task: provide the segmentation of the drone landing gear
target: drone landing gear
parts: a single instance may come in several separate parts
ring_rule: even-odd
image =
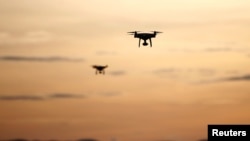
[[[149,41],[150,39],[150,47],[152,47],[152,41],[150,37]]]
[[[148,44],[146,40],[143,40],[145,41],[141,44],[144,46],[148,46]],[[152,42],[151,38],[149,39],[150,43],[150,47],[152,47]],[[139,39],[139,45],[138,45],[140,49],[140,47],[141,39]]]

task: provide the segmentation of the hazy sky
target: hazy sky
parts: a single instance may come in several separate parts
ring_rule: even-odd
[[[197,141],[207,137],[207,124],[250,124],[250,89],[249,85],[250,77],[250,4],[249,0],[154,0],[29,0],[0,0],[0,66],[0,139],[24,138],[29,139],[68,139],[93,138],[103,141],[114,139],[125,141],[171,141]],[[138,40],[126,33],[135,30],[148,32],[155,30],[164,32],[153,39],[153,47],[144,47],[138,48]],[[106,70],[106,75],[95,75],[95,70],[90,67],[94,65],[110,65]]]

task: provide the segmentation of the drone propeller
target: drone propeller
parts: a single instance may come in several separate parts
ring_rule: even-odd
[[[158,33],[162,33],[164,32],[156,31],[150,31],[153,32]]]
[[[133,31],[129,32],[126,33],[130,33],[132,35],[136,33],[137,32],[141,32],[139,31]]]

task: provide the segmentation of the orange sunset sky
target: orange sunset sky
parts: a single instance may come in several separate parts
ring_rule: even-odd
[[[250,19],[250,0],[244,0],[87,0],[0,0],[0,98],[0,140],[17,138],[46,140],[50,139],[63,140],[74,140],[88,138],[96,139],[102,141],[197,141],[207,138],[207,124],[250,124],[250,118]],[[126,33],[135,30],[149,32],[155,30],[164,32],[153,39],[153,47],[144,47],[138,48],[138,40]],[[105,75],[95,75],[95,70],[90,67],[94,65],[108,65]]]

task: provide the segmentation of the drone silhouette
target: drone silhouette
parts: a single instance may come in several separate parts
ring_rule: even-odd
[[[137,33],[141,31],[131,31],[133,32],[129,32],[128,31],[129,35],[134,35],[134,38],[139,38],[139,46],[140,48],[140,43],[141,39],[144,41],[142,45],[145,46],[147,46],[148,45],[147,40],[151,41],[150,42],[150,47],[152,47],[152,42],[151,38],[155,38],[158,33],[162,33],[163,32],[155,31],[151,31],[154,33]]]
[[[108,67],[108,65],[102,66],[98,65],[94,65],[92,66],[95,70],[96,68],[96,74],[99,74],[97,73],[102,74],[104,75],[105,73],[104,69]]]

